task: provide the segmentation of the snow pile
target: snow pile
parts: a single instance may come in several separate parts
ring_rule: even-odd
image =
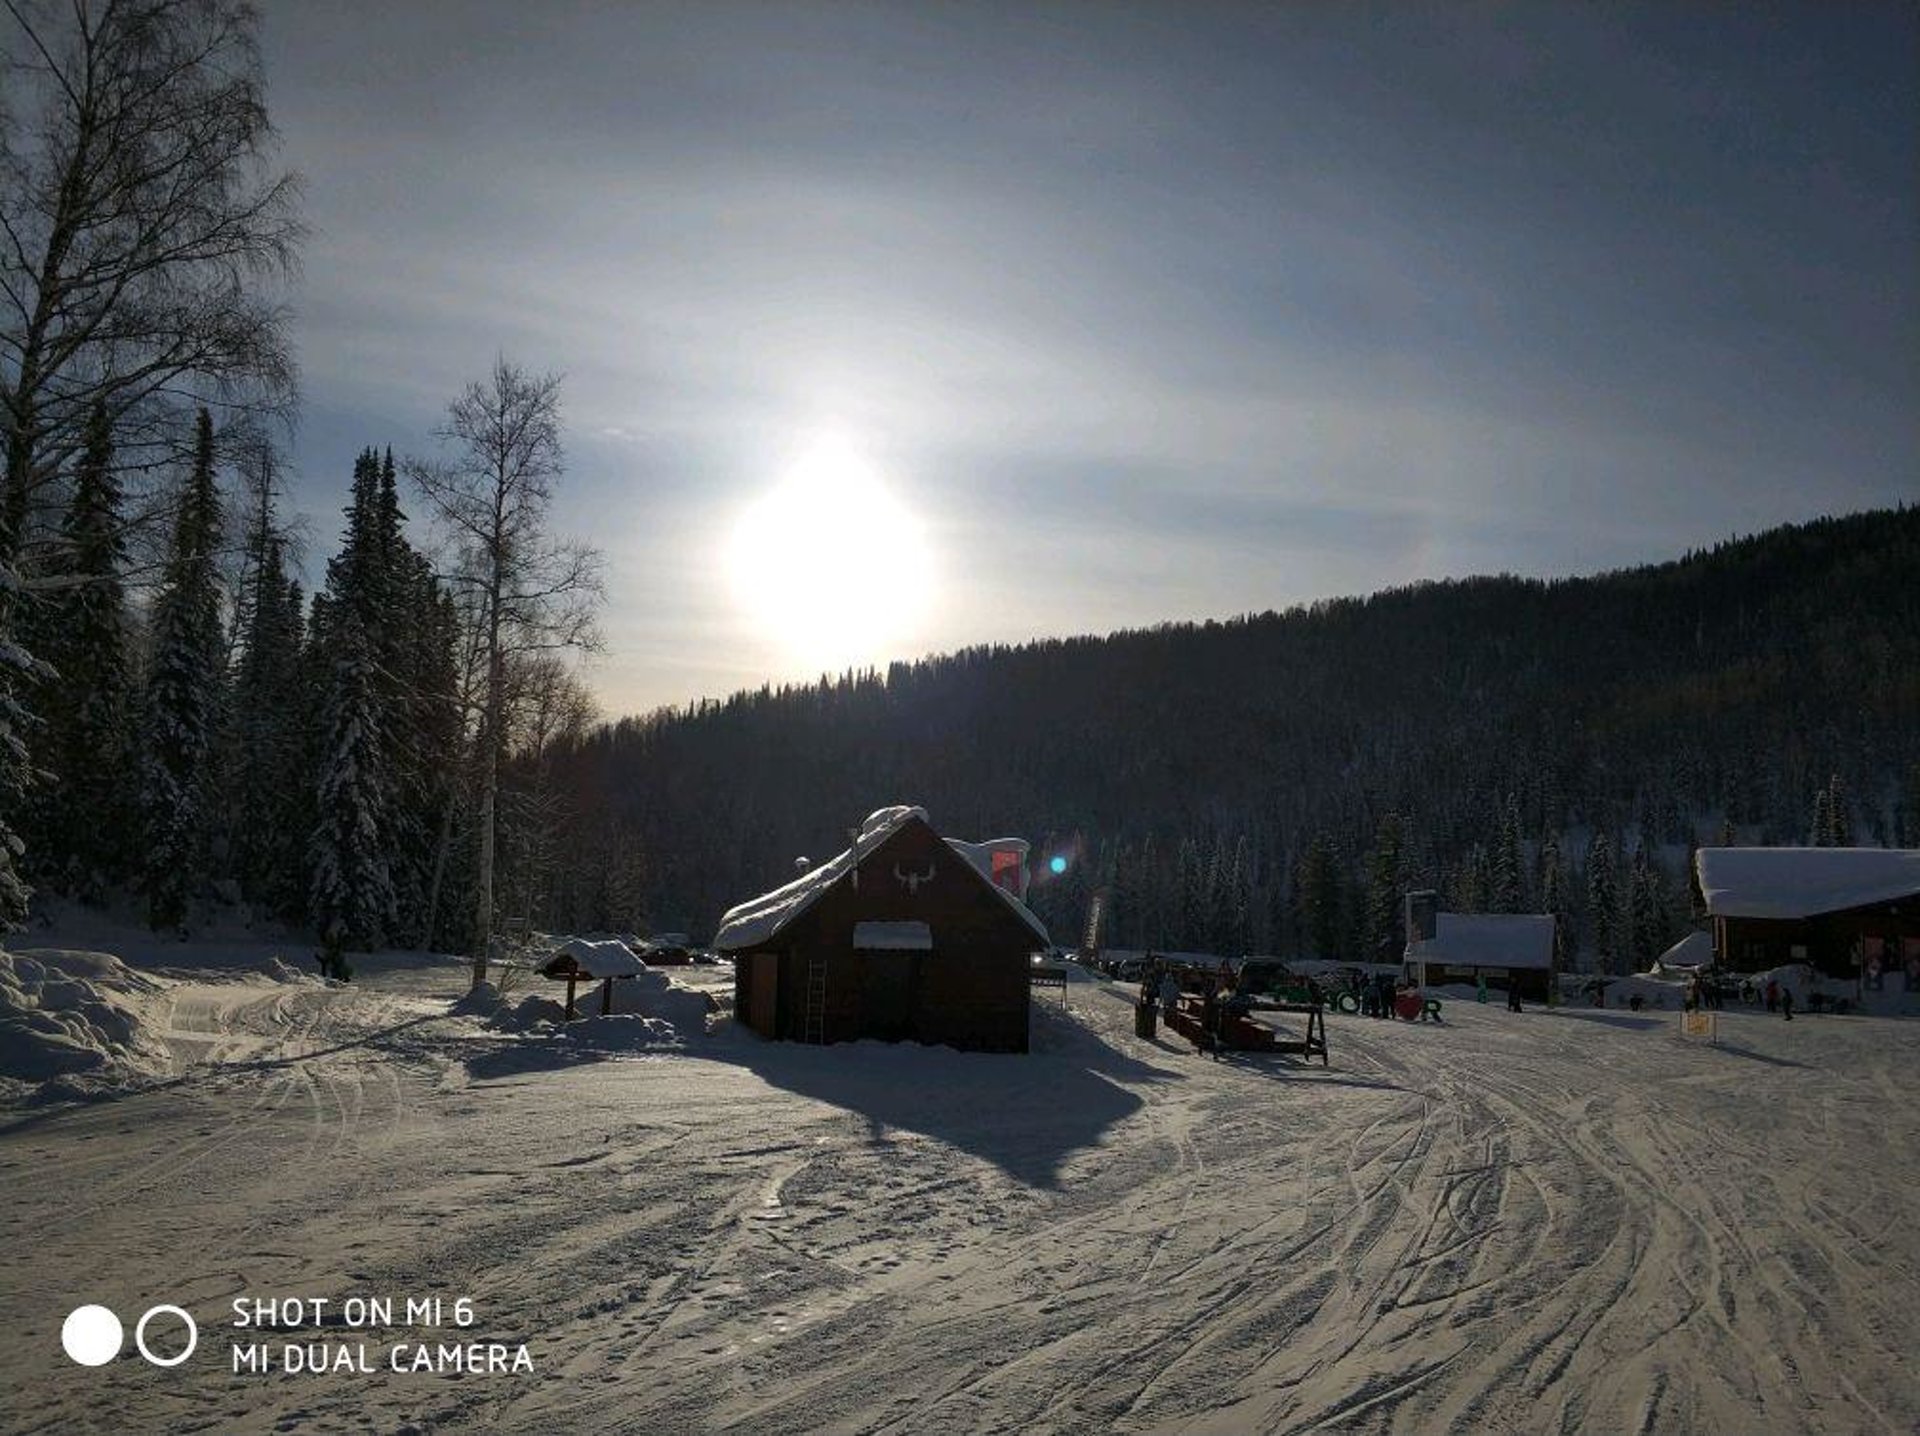
[[[576,1020],[568,1024],[559,985],[542,983],[544,990],[509,1001],[491,984],[483,984],[452,1004],[451,1015],[478,1018],[488,1030],[501,1033],[555,1035],[599,1045],[671,1045],[705,1034],[712,1005],[707,995],[673,984],[664,973],[642,967],[639,976],[613,981],[612,1013],[601,1016],[603,988],[597,983],[580,986],[575,999]]]
[[[496,986],[490,982],[481,982],[455,1001],[450,1010],[451,1015],[490,1018],[502,1009],[503,1000]]]
[[[637,1017],[663,1024],[678,1037],[705,1035],[711,1004],[706,995],[675,984],[663,972],[648,970],[635,979],[614,981],[612,1012],[615,1017]],[[577,1006],[582,1013],[598,1019],[601,996],[599,989],[581,993]]]
[[[79,1086],[114,1085],[169,1073],[173,1067],[167,1046],[147,1029],[148,1010],[166,995],[165,984],[133,971],[109,954],[60,950],[0,951],[0,1079],[7,1084],[38,1084],[60,1079],[82,1079]]]
[[[560,1024],[565,1021],[564,1002],[548,997],[535,994],[526,996],[510,1006],[497,998],[494,1010],[488,1017],[488,1026],[498,1031],[525,1032],[546,1025]]]

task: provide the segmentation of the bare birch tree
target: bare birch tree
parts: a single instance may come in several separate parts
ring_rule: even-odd
[[[558,375],[530,375],[501,357],[486,379],[471,383],[449,407],[447,423],[435,434],[453,449],[450,459],[408,464],[408,476],[451,533],[459,560],[450,580],[468,589],[481,675],[477,696],[476,774],[479,805],[475,892],[473,980],[476,987],[486,981],[494,915],[494,876],[500,768],[506,736],[509,659],[520,654],[598,647],[595,617],[603,595],[602,555],[584,543],[555,538],[549,527],[554,484],[563,472]]]
[[[169,462],[183,451],[178,439],[202,403],[233,418],[279,409],[291,401],[295,373],[276,282],[292,276],[304,230],[298,215],[299,180],[274,167],[275,136],[265,107],[253,5],[232,0],[0,0],[0,64],[5,64],[0,117],[0,415],[5,441],[4,495],[0,505],[0,559],[14,559],[30,508],[79,447],[87,415],[99,403],[111,414],[122,472]]]

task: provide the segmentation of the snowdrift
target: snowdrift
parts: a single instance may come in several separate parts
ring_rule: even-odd
[[[63,1093],[79,1096],[89,1089],[164,1075],[172,1071],[170,1052],[149,1021],[154,1005],[166,999],[166,984],[132,970],[109,954],[60,950],[31,950],[0,953],[0,1080],[7,1096],[21,1097],[29,1086],[59,1082]]]
[[[614,981],[612,1011],[608,1016],[600,1016],[601,990],[597,983],[584,984],[576,1000],[577,1019],[566,1023],[562,999],[539,991],[508,1002],[489,984],[460,999],[453,1007],[453,1014],[481,1018],[489,1029],[501,1033],[550,1035],[557,1029],[571,1040],[598,1046],[641,1046],[674,1045],[706,1033],[711,1004],[705,994],[675,985],[664,973],[641,965],[637,975]]]

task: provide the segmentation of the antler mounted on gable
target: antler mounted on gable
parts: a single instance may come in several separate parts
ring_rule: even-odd
[[[908,888],[910,896],[916,896],[919,886],[931,880],[936,872],[934,863],[930,859],[924,872],[904,872],[898,862],[893,865],[893,874],[898,881]]]

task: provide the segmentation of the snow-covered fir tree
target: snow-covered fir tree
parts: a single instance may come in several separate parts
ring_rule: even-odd
[[[1616,973],[1621,952],[1619,941],[1619,892],[1613,845],[1605,832],[1597,832],[1590,841],[1585,861],[1587,894],[1588,924],[1592,938],[1596,972]]]
[[[1349,956],[1344,949],[1345,929],[1344,898],[1339,862],[1331,841],[1324,834],[1316,834],[1303,857],[1299,879],[1296,885],[1303,933],[1311,956],[1319,958],[1343,958]]]
[[[1524,893],[1518,803],[1512,795],[1501,806],[1495,841],[1490,858],[1487,898],[1487,911],[1504,914],[1520,912]]]
[[[1398,814],[1389,812],[1381,819],[1368,860],[1364,941],[1367,959],[1371,961],[1396,960],[1405,947],[1402,933],[1405,850],[1404,824]]]
[[[1556,962],[1564,970],[1568,965],[1568,958],[1574,950],[1571,914],[1567,888],[1567,876],[1561,855],[1558,834],[1549,831],[1542,842],[1540,852],[1540,910],[1555,917],[1554,941]]]
[[[1852,826],[1847,796],[1839,776],[1835,774],[1830,777],[1825,794],[1825,822],[1815,841],[1820,846],[1842,847],[1853,846]]]
[[[317,818],[310,845],[310,916],[329,952],[363,950],[380,944],[392,925],[395,905],[387,852],[391,820],[387,809],[390,788],[372,652],[356,613],[349,607],[338,613],[329,636],[331,676],[323,703]]]
[[[1182,838],[1178,852],[1175,918],[1171,941],[1183,949],[1204,947],[1207,942],[1208,907],[1205,859],[1197,842],[1191,836]]]
[[[110,422],[103,406],[94,407],[69,506],[61,528],[58,563],[63,581],[42,598],[45,653],[58,656],[58,677],[43,684],[40,711],[46,725],[39,749],[50,777],[42,789],[43,809],[35,827],[45,846],[40,865],[61,890],[96,898],[103,884],[124,880],[129,860],[127,839],[136,796],[128,781],[135,685],[129,659],[127,607],[123,579],[126,557]]]
[[[30,790],[33,773],[24,735],[35,721],[18,695],[44,676],[46,670],[27,651],[7,638],[5,620],[21,595],[12,567],[0,558],[0,932],[13,930],[25,916],[32,891],[20,873],[20,863],[26,849],[9,821]]]
[[[222,523],[214,479],[214,445],[210,414],[200,411],[194,458],[154,611],[152,659],[145,690],[140,740],[141,875],[151,925],[157,930],[181,928],[185,920],[188,899],[202,876],[209,826],[208,773],[220,708],[223,654],[215,557]]]
[[[1645,971],[1665,948],[1668,923],[1664,876],[1644,836],[1637,844],[1632,862],[1627,908],[1631,958],[1634,971]]]
[[[1251,864],[1246,836],[1242,833],[1236,835],[1227,863],[1222,904],[1226,920],[1224,952],[1234,956],[1243,956],[1250,951],[1253,941],[1252,917]]]
[[[1832,846],[1831,835],[1833,830],[1832,795],[1828,787],[1817,788],[1814,794],[1808,840],[1809,845],[1817,847]]]
[[[305,914],[305,835],[311,827],[309,716],[302,651],[304,621],[301,588],[286,574],[282,536],[272,520],[271,492],[262,492],[249,545],[249,584],[243,645],[234,680],[232,819],[235,870],[249,899],[286,918],[297,919]]]

